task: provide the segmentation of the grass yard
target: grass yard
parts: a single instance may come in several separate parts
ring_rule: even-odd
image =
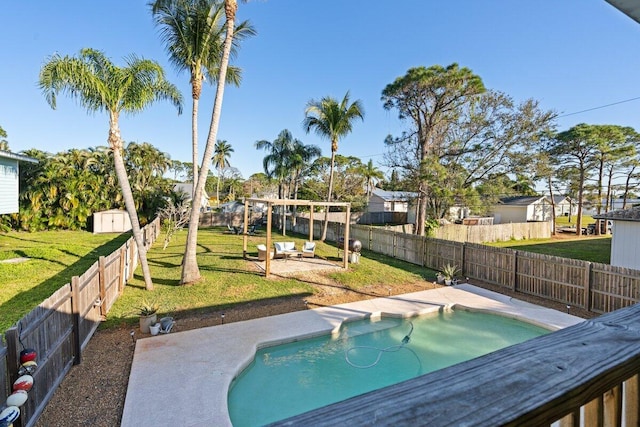
[[[164,252],[159,244],[154,245],[148,256],[155,287],[152,293],[145,291],[141,276],[137,274],[110,312],[107,324],[137,321],[136,308],[146,297],[160,304],[160,314],[199,311],[207,312],[224,310],[238,304],[261,300],[295,296],[307,297],[318,291],[316,285],[338,286],[356,290],[364,290],[368,285],[385,284],[421,283],[434,280],[435,272],[426,268],[365,251],[358,264],[350,264],[349,271],[312,273],[299,278],[273,276],[268,279],[261,275],[253,262],[242,259],[242,236],[230,234],[223,228],[199,229],[198,238],[198,262],[202,278],[200,282],[186,286],[180,286],[181,264],[186,237],[186,230],[179,232]],[[338,262],[336,247],[317,241],[316,255]],[[248,252],[249,256],[257,256],[256,245],[266,242],[263,230],[259,235],[249,237]],[[298,248],[307,238],[295,235],[287,235],[286,241],[295,241]],[[283,240],[274,233],[272,239]]]
[[[160,315],[168,313],[222,310],[240,303],[291,296],[310,296],[316,291],[318,284],[346,287],[355,290],[364,290],[368,285],[414,283],[434,280],[435,272],[415,265],[365,251],[358,264],[350,264],[349,272],[320,273],[303,278],[265,278],[258,273],[253,263],[242,259],[242,236],[225,233],[226,227],[199,230],[199,254],[198,259],[202,281],[188,286],[180,286],[181,264],[187,230],[178,233],[164,252],[159,241],[149,250],[148,257],[155,288],[152,292],[145,291],[140,269],[110,311],[105,327],[137,322],[137,307],[146,299],[160,304]],[[0,263],[0,333],[5,330],[76,275],[82,274],[102,255],[106,255],[121,246],[129,236],[95,235],[85,232],[0,233],[0,260],[22,257],[30,258],[24,263]],[[318,242],[315,255],[337,260],[336,247]],[[248,255],[257,255],[256,244],[264,243],[265,234],[249,237]],[[295,240],[298,247],[307,238],[300,236],[287,236],[286,240]]]
[[[35,233],[13,232],[0,234],[0,262],[0,277],[0,333],[2,333],[63,285],[70,282],[72,276],[82,274],[101,256],[110,254],[124,243],[130,236],[126,234],[118,235],[111,234],[95,235],[89,232],[77,231],[48,231]],[[26,262],[13,263],[5,261],[17,258],[28,258]]]
[[[496,247],[502,247],[525,251],[562,257],[583,260],[593,262],[610,264],[611,236],[593,237],[579,237],[574,236],[570,238],[538,239],[488,243],[488,245]]]

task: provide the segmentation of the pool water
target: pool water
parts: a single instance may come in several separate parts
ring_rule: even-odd
[[[345,323],[339,333],[262,349],[257,352],[254,361],[233,383],[228,398],[230,417],[235,427],[260,426],[390,385],[507,347],[547,333],[548,330],[520,321],[491,314],[457,310],[406,319],[383,318],[377,321],[367,320]]]

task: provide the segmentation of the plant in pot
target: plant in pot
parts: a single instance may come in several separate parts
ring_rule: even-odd
[[[141,332],[146,334],[150,333],[150,326],[157,322],[157,312],[159,308],[158,303],[145,300],[143,300],[141,304],[138,308],[139,320],[139,324]]]
[[[452,280],[458,271],[458,267],[455,265],[448,264],[443,267],[442,272],[443,277],[444,275],[444,279],[445,285],[450,286],[452,282]]]

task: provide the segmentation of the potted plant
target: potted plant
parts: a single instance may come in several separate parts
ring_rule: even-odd
[[[437,272],[436,277],[436,283],[442,285],[440,284],[444,284],[445,278],[442,272]]]
[[[458,267],[455,265],[448,264],[443,267],[442,271],[442,275],[444,276],[445,285],[450,286],[453,278],[458,271]]]
[[[146,334],[150,333],[150,325],[156,324],[157,318],[157,312],[160,306],[155,302],[151,302],[144,299],[141,304],[138,308],[139,320],[139,324],[141,332]]]

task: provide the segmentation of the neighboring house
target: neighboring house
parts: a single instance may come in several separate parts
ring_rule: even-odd
[[[24,162],[37,163],[37,160],[26,156],[16,154],[6,151],[0,150],[0,214],[18,213],[19,209],[19,163]]]
[[[493,208],[494,224],[516,223],[533,222],[550,221],[552,217],[552,208],[550,200],[545,196],[514,196],[510,197],[502,197],[499,201]]]
[[[555,214],[557,216],[575,216],[577,213],[577,203],[570,198],[566,196],[554,196]]]
[[[408,212],[411,204],[411,201],[417,197],[417,193],[400,191],[387,191],[375,188],[372,192],[369,201],[367,210],[370,212]]]
[[[179,194],[185,194],[186,200],[190,200],[193,190],[193,183],[178,183],[174,185],[173,191]],[[210,206],[209,201],[209,197],[205,190],[203,189],[201,200],[201,208],[204,209],[208,208]]]
[[[383,213],[406,213],[406,220],[401,222],[410,223],[415,223],[416,215],[416,205],[415,200],[418,193],[402,191],[387,191],[375,188],[372,192],[369,198],[367,208],[367,216],[376,217]],[[372,222],[398,222],[394,221],[381,220]]]
[[[608,220],[612,222],[612,232],[610,265],[640,270],[640,206],[628,209],[611,211],[600,215],[595,215],[594,219]]]

